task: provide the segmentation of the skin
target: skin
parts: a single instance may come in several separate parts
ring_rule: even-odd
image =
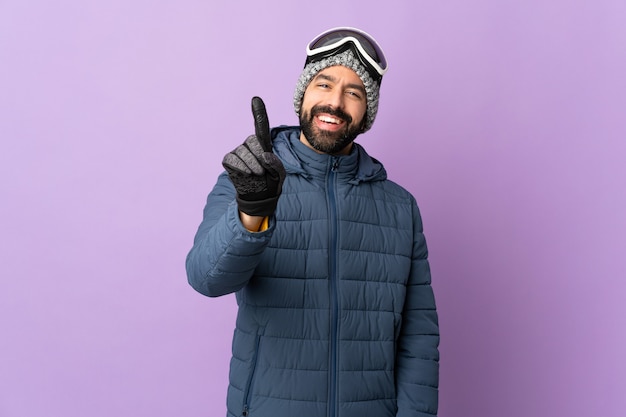
[[[301,126],[305,123],[309,123],[309,138],[305,133],[305,129],[301,132],[300,141],[308,147],[321,154],[326,153],[346,155],[351,151],[354,138],[361,132],[366,112],[366,93],[362,81],[352,69],[342,66],[333,66],[320,71],[309,84],[304,93],[301,110]],[[251,231],[258,231],[264,219],[263,217],[253,216],[240,212],[240,218],[244,227]]]

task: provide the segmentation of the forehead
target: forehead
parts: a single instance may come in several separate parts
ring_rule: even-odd
[[[315,79],[322,77],[323,78],[327,78],[335,82],[344,82],[350,84],[355,84],[365,88],[362,81],[355,71],[350,68],[340,65],[335,66],[327,67],[318,73],[314,78]]]

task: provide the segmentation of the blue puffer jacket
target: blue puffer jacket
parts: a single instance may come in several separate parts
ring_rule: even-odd
[[[228,416],[271,417],[412,417],[436,415],[438,394],[438,353],[439,331],[422,224],[415,200],[407,191],[387,179],[384,167],[356,143],[350,155],[336,156],[317,154],[299,142],[299,129],[284,127],[272,130],[275,152],[283,162],[287,173],[277,210],[268,230],[258,233],[247,232],[239,221],[234,189],[227,175],[223,173],[208,198],[204,216],[187,259],[187,271],[190,284],[202,294],[215,297],[235,291],[239,308],[234,336],[227,404]]]

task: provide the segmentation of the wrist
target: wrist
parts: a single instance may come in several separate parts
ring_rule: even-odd
[[[245,213],[239,210],[239,215],[242,225],[249,231],[253,233],[262,231],[267,229],[267,221],[268,217],[264,216],[253,216]],[[265,228],[263,226],[265,222]]]
[[[236,199],[239,211],[253,217],[264,217],[271,216],[275,211],[278,203],[279,195],[269,197],[265,197],[260,195],[245,195],[242,197],[238,192]]]

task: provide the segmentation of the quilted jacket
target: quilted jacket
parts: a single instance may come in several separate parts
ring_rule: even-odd
[[[388,180],[384,167],[355,142],[351,155],[337,156],[316,153],[299,142],[299,128],[283,127],[272,130],[274,151],[282,161],[288,173],[275,215],[268,230],[257,233],[247,232],[239,220],[234,187],[224,172],[208,197],[203,219],[186,262],[189,283],[200,293],[213,297],[236,292],[238,311],[233,340],[227,403],[228,416],[271,417],[421,417],[437,415],[439,330],[421,219],[415,200],[406,190]]]

